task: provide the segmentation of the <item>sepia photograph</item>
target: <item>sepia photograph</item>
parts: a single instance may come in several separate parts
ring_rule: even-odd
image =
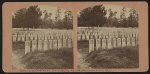
[[[61,2],[6,2],[2,4],[2,32],[3,37],[2,42],[2,68],[4,72],[9,73],[24,73],[28,72],[35,73],[55,73],[64,72],[68,73],[73,72],[108,72],[145,72],[149,70],[148,33],[148,4],[145,2],[110,2],[112,1],[104,2],[70,2]]]
[[[88,7],[78,12],[78,29],[77,33],[78,37],[77,36],[78,42],[78,68],[95,68],[99,69],[104,68],[138,68],[139,66],[138,39],[139,38],[138,35],[138,13],[135,9],[129,8],[122,6],[117,5],[113,5],[99,4],[101,5],[97,5],[90,7]]]
[[[73,38],[72,34],[73,30],[73,19],[72,12],[56,6],[37,5],[33,5],[25,8],[22,8],[12,13],[12,59],[12,68],[15,69],[72,69],[73,67]]]

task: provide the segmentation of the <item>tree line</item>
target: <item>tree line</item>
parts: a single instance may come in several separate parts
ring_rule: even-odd
[[[64,16],[61,20],[60,15],[61,11],[59,10],[62,10],[58,8],[56,12],[56,14],[53,14],[46,11],[47,10],[42,11],[38,5],[33,5],[35,6],[31,6],[28,8],[23,8],[17,11],[12,16],[12,22],[13,28],[48,28],[55,29],[53,28],[62,29],[72,29],[73,27],[73,18],[71,12],[72,11],[66,11],[64,12]],[[50,16],[55,15],[55,19],[50,18],[52,17]],[[42,19],[42,15],[44,15],[43,17]]]
[[[129,15],[127,18],[126,15],[127,11],[125,7],[122,8],[119,18],[116,17],[117,13],[118,15],[117,11],[112,11],[112,9],[106,10],[105,6],[103,5],[97,5],[93,7],[90,7],[83,9],[80,13],[78,17],[78,26],[81,27],[138,27],[138,12],[137,14],[136,10],[132,9],[129,10]],[[105,15],[109,14],[108,15],[108,16]]]

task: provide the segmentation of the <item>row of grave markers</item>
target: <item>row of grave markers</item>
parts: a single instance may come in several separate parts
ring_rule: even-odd
[[[28,52],[40,51],[44,51],[53,49],[54,50],[58,50],[62,48],[72,48],[73,46],[73,44],[72,39],[61,39],[57,40],[35,40],[29,41],[31,40],[25,41],[25,54],[30,53]]]
[[[78,34],[78,40],[87,40],[91,39],[104,38],[123,38],[136,37],[137,39],[138,35],[139,34],[133,34],[119,35],[92,35],[82,34]]]
[[[31,36],[25,35],[13,35],[13,40],[12,38],[13,42],[19,41],[23,41],[34,40],[44,40],[57,39],[72,39],[72,35],[61,35],[57,36],[47,35],[29,35]]]
[[[89,52],[91,52],[95,50],[104,49],[110,49],[118,47],[134,46],[138,45],[138,38],[136,37],[130,37],[126,38],[107,38],[93,39],[89,39]]]

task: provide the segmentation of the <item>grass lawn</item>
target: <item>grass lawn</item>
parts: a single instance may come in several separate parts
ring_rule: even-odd
[[[126,47],[122,48],[114,48],[110,50],[100,50],[94,51],[87,55],[87,57],[85,58],[88,63],[90,63],[90,67],[95,68],[138,68],[139,66],[139,60],[138,47]]]
[[[73,68],[73,48],[64,48],[57,50],[53,50],[41,51],[37,51],[29,53],[25,55],[23,54],[24,52],[24,43],[22,42],[17,42],[13,43],[13,52],[15,55],[16,56],[20,57],[21,54],[21,58],[18,60],[21,60],[19,64],[23,64],[25,65],[25,69],[68,69]],[[18,64],[18,62],[16,59],[15,62],[16,60]]]

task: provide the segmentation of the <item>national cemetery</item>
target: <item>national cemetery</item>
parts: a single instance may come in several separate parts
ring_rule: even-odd
[[[31,29],[27,30],[20,28],[13,28],[13,32],[12,37],[13,42],[18,42],[20,41],[25,42],[25,48],[24,46],[25,51],[24,53],[26,54],[31,52],[38,51],[54,50],[58,50],[64,48],[73,48],[72,45],[73,47],[72,34],[72,30],[66,30],[50,29]]]
[[[88,51],[89,53],[95,50],[108,50],[114,48],[122,47],[123,49],[123,47],[138,46],[138,29],[136,28],[115,28],[99,27],[100,28],[96,27],[95,28],[89,27],[78,27],[78,41],[87,41],[87,45],[89,46],[86,46],[90,49]]]
[[[73,68],[73,29],[72,12],[58,7],[52,7],[50,6],[47,10],[47,6],[41,5],[34,5],[26,8],[22,8],[18,10],[14,13],[12,15],[12,58],[13,62],[12,67],[14,69],[68,69]]]
[[[101,5],[96,5],[92,7],[88,7],[78,12],[78,20],[77,37],[78,41],[77,45],[78,49],[78,68],[95,68],[99,69],[104,68],[138,68],[139,66],[139,52],[138,54],[139,49],[138,48],[139,44],[138,19],[138,12],[134,9],[121,6],[113,5],[107,5],[99,4]]]

